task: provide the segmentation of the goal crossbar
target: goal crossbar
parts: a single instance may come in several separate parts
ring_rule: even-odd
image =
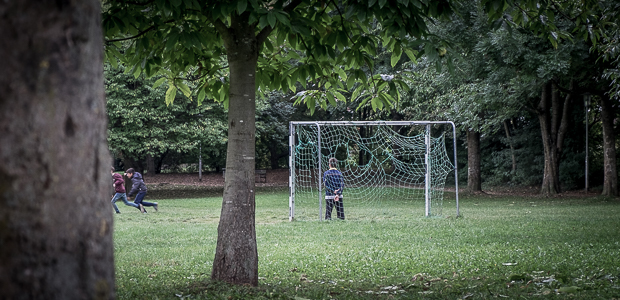
[[[425,216],[430,216],[430,184],[431,180],[430,175],[430,125],[449,125],[452,127],[453,149],[453,156],[456,208],[456,216],[460,217],[458,187],[458,174],[456,144],[456,129],[455,124],[451,121],[291,121],[289,124],[289,214],[289,220],[293,221],[295,217],[295,162],[295,144],[296,140],[295,135],[295,127],[298,125],[316,126],[317,132],[317,148],[321,150],[321,127],[324,126],[420,126],[426,126],[425,142],[426,146],[425,162],[426,174],[424,191],[425,195]],[[318,177],[319,213],[319,220],[321,220],[322,203],[321,172],[318,172]],[[319,165],[322,159],[322,151],[320,150],[317,153]]]

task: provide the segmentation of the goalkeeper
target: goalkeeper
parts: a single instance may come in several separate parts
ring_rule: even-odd
[[[336,206],[337,216],[339,219],[344,220],[345,219],[344,212],[342,192],[344,187],[344,178],[341,172],[336,169],[337,163],[338,162],[336,158],[329,158],[329,170],[325,171],[323,175],[323,179],[325,186],[326,190],[326,194],[325,198],[326,202],[325,220],[331,220],[331,215],[334,205]]]

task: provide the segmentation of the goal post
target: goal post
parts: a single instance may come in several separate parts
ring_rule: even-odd
[[[295,209],[303,209],[301,215],[314,219],[318,211],[318,219],[323,220],[324,205],[326,202],[322,175],[329,169],[328,162],[331,157],[336,158],[338,162],[337,169],[342,172],[345,187],[342,199],[348,209],[366,206],[379,206],[386,201],[424,201],[424,215],[428,217],[441,215],[446,178],[453,171],[454,177],[456,204],[456,216],[459,217],[458,178],[456,147],[456,129],[454,123],[449,121],[292,121],[289,125],[289,220],[293,222],[300,213]],[[453,162],[448,157],[445,145],[446,129],[438,135],[435,127],[451,127],[453,143]]]

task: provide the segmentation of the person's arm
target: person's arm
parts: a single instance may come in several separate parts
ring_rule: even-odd
[[[338,194],[341,195],[344,187],[344,177],[341,172],[339,172],[338,177]]]
[[[118,178],[114,180],[114,185],[115,187],[120,185],[124,184],[124,181],[122,179],[118,179]]]
[[[334,183],[333,181],[334,187],[333,186],[334,191],[334,201],[339,201],[342,194],[342,183],[343,179],[341,173],[339,172],[335,174],[334,175]]]

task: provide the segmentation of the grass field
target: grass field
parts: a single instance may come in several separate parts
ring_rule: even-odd
[[[620,201],[600,198],[579,199],[526,197],[461,197],[461,218],[455,218],[455,206],[453,195],[446,195],[443,206],[443,217],[423,218],[423,203],[397,203],[380,208],[380,213],[348,211],[346,221],[288,221],[288,195],[286,189],[259,192],[256,197],[256,223],[260,278],[258,287],[233,286],[209,281],[216,242],[221,198],[158,200],[160,211],[144,215],[132,208],[120,206],[122,214],[116,214],[114,235],[117,284],[117,298],[123,299],[451,299],[620,299]]]

